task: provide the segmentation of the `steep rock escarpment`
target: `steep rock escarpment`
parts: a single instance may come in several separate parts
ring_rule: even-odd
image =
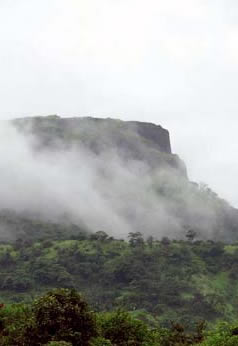
[[[35,232],[35,223],[24,219],[40,219],[40,224],[46,222],[75,224],[82,229],[93,231],[101,229],[114,236],[126,238],[129,232],[140,232],[146,237],[151,235],[157,238],[165,237],[184,239],[186,232],[191,229],[196,232],[197,239],[211,239],[233,241],[238,239],[238,212],[206,186],[190,182],[187,177],[185,165],[178,156],[172,153],[168,131],[154,124],[132,121],[124,121],[111,119],[83,118],[61,118],[57,116],[17,119],[12,122],[18,131],[13,130],[11,141],[14,145],[9,145],[9,140],[0,138],[2,176],[0,182],[1,199],[0,228],[0,238],[6,239],[11,232],[11,239],[20,234]],[[24,226],[16,227],[18,215],[20,215],[19,224]],[[43,228],[56,229],[52,225]],[[11,209],[6,214],[5,209]]]
[[[18,119],[14,121],[15,126],[23,133],[30,133],[34,135],[37,140],[36,145],[38,149],[56,148],[56,150],[82,146],[95,153],[100,153],[109,151],[113,151],[126,161],[129,160],[137,160],[148,164],[150,168],[156,169],[165,167],[166,169],[170,168],[176,170],[178,174],[185,176],[187,175],[185,166],[178,156],[172,153],[169,132],[160,126],[150,123],[131,121],[124,121],[112,119],[103,119],[87,117],[79,118],[61,118],[57,116],[49,116],[47,117],[37,117]]]

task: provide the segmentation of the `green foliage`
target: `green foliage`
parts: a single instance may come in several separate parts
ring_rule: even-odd
[[[144,240],[142,234],[139,232],[130,232],[128,236],[129,238],[129,242],[130,246],[134,248],[139,247],[143,247],[144,245]]]
[[[211,329],[205,332],[206,323],[202,322],[197,323],[193,327],[191,322],[187,327],[177,322],[171,322],[170,328],[163,328],[159,325],[151,327],[149,319],[144,319],[148,322],[143,322],[132,316],[129,312],[118,310],[111,312],[92,313],[89,308],[86,301],[75,290],[61,289],[57,289],[49,292],[29,305],[18,304],[5,306],[0,304],[0,346],[101,346],[187,346],[191,345],[198,346],[238,346],[238,322],[232,323],[223,322],[216,325],[214,329]]]
[[[26,325],[32,316],[31,309],[29,306],[22,304],[15,304],[13,305],[2,306],[0,310],[0,329],[1,333],[0,344],[4,346],[13,345],[22,345],[23,337]]]
[[[25,329],[24,338],[24,345],[35,346],[41,344],[45,344],[50,341],[64,341],[69,342],[74,346],[81,344],[87,346],[91,337],[96,336],[96,330],[95,319],[92,313],[90,312],[87,304],[81,296],[74,290],[61,289],[57,289],[38,299],[34,302],[32,310],[33,318]]]
[[[164,331],[161,338],[161,345],[163,346],[184,345],[184,346],[200,344],[204,339],[205,322],[202,321],[196,324],[195,332],[191,333],[186,332],[184,325],[182,325],[178,323],[171,322],[171,329],[169,330]]]
[[[155,321],[166,327],[170,326],[170,320],[186,323],[191,319],[195,321],[206,319],[213,324],[219,319],[231,321],[238,318],[237,283],[237,244],[231,245],[209,241],[181,241],[164,238],[160,241],[150,238],[145,242],[140,233],[130,233],[128,242],[111,238],[103,231],[87,236],[81,236],[77,239],[57,239],[48,236],[40,241],[36,240],[26,244],[20,240],[15,244],[0,244],[0,258],[5,256],[5,260],[0,265],[0,296],[3,303],[11,302],[32,301],[34,297],[54,288],[74,288],[84,294],[94,310],[99,311],[121,308],[131,311],[144,311],[152,316]]]
[[[112,346],[112,345],[111,341],[106,339],[103,337],[96,337],[98,338],[93,338],[90,343],[90,346]]]
[[[136,346],[142,345],[145,342],[150,339],[150,332],[147,326],[142,322],[138,320],[134,319],[126,312],[120,310],[115,312],[103,314],[101,320],[99,317],[98,321],[100,333],[106,340],[110,340],[113,345],[115,344],[119,346],[133,345]]]
[[[201,343],[201,346],[237,346],[238,344],[238,329],[237,324],[229,324],[225,322],[221,323],[219,323],[214,330],[210,331],[207,336],[203,343]]]

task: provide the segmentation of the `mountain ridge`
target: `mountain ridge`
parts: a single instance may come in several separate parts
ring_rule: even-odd
[[[55,146],[58,148],[63,145],[63,148],[73,146],[80,140],[84,145],[97,153],[113,148],[119,149],[119,153],[124,157],[128,155],[145,162],[151,167],[157,168],[157,164],[167,165],[178,170],[182,175],[187,176],[187,170],[185,165],[178,155],[172,153],[169,131],[161,126],[149,122],[131,121],[123,121],[119,119],[86,117],[78,117],[62,118],[56,115],[42,117],[32,117],[15,119],[13,122],[17,129],[24,133],[30,133],[37,137],[40,147]],[[147,156],[149,148],[151,156]],[[54,128],[54,138],[51,137]],[[159,153],[165,155],[155,155]],[[146,154],[144,152],[146,147]]]

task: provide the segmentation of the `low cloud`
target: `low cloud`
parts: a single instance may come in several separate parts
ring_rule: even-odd
[[[38,145],[36,138],[30,134],[23,135],[7,122],[0,122],[0,168],[1,172],[0,189],[0,209],[10,209],[20,213],[31,213],[34,217],[54,221],[70,221],[83,226],[92,231],[103,230],[109,234],[118,237],[126,237],[129,232],[139,231],[146,237],[152,235],[157,238],[165,236],[176,238],[185,237],[185,227],[197,228],[201,238],[212,238],[219,225],[218,212],[219,202],[209,197],[195,185],[188,183],[187,179],[173,169],[152,169],[143,161],[131,158],[125,160],[118,152],[117,148],[112,146],[110,150],[104,150],[97,155],[84,146],[73,146],[63,149],[61,147],[41,150],[33,149]]]

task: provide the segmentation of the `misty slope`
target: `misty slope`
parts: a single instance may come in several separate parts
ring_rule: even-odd
[[[19,119],[14,121],[15,126],[24,134],[33,134],[35,139],[35,148],[43,150],[65,150],[74,148],[79,149],[83,147],[90,150],[93,153],[99,155],[103,153],[112,151],[112,155],[117,155],[126,162],[131,161],[140,161],[147,164],[151,168],[165,167],[168,168],[174,168],[185,176],[186,172],[185,164],[176,155],[172,154],[170,140],[169,132],[161,127],[154,124],[132,121],[124,121],[112,119],[86,118],[61,118],[57,116],[51,116],[47,117],[40,117]]]
[[[32,219],[44,224],[75,224],[86,230],[96,231],[102,229],[112,236],[126,237],[131,232],[139,231],[145,236],[183,238],[189,229],[195,230],[198,238],[223,240],[227,242],[238,240],[238,212],[205,186],[200,186],[188,180],[185,166],[178,156],[172,153],[168,131],[154,124],[135,122],[126,122],[110,119],[80,118],[61,118],[57,116],[18,119],[9,124],[1,124],[0,143],[0,168],[3,173],[0,184],[1,200],[1,209],[14,211],[14,219],[19,215],[19,223],[13,227],[8,213],[7,219],[3,210],[0,216],[2,238],[15,238],[26,233],[21,226],[21,218],[29,221],[31,232],[35,232]]]

